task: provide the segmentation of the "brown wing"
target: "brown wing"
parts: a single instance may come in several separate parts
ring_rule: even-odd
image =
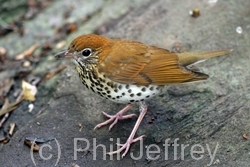
[[[102,58],[103,61],[100,64],[98,68],[99,72],[103,72],[107,77],[114,81],[125,84],[132,84],[143,85],[154,84],[159,85],[180,83],[197,81],[205,79],[209,77],[205,74],[200,73],[191,71],[180,65],[178,61],[178,55],[167,50],[151,46],[147,46],[141,43],[132,41],[120,40],[116,40],[113,44],[109,45],[112,47],[112,52],[106,55],[105,59]]]

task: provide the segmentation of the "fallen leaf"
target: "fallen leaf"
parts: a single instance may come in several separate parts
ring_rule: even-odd
[[[37,92],[37,90],[36,86],[32,85],[27,82],[23,80],[22,79],[22,84],[23,96],[24,100],[36,101],[35,100],[35,96]]]
[[[36,143],[33,141],[32,141],[25,139],[24,142],[25,144],[34,149],[32,150],[35,151],[39,151],[39,146],[36,144],[38,143]]]
[[[246,135],[245,133],[242,135],[244,139],[248,139],[247,133]]]
[[[1,116],[11,111],[12,111],[18,107],[17,104],[21,102],[21,100],[10,104],[8,99],[6,97],[5,102],[0,111],[0,116]],[[0,128],[2,123],[2,121],[0,124]]]

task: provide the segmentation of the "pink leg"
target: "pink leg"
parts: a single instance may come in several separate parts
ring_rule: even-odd
[[[126,155],[129,149],[131,144],[138,141],[142,140],[145,135],[143,135],[134,139],[135,134],[141,122],[147,111],[147,106],[144,102],[142,103],[141,101],[140,106],[140,114],[132,131],[130,135],[125,144],[117,144],[123,147],[121,147],[121,148],[116,151],[111,152],[107,153],[110,155],[117,154],[124,150],[126,151],[122,154],[122,158]]]
[[[133,105],[134,104],[128,104],[125,108],[120,111],[115,115],[110,115],[104,112],[103,113],[105,116],[109,118],[108,120],[102,123],[96,125],[94,129],[95,130],[97,128],[99,128],[108,124],[112,122],[114,122],[109,126],[109,130],[111,130],[114,125],[118,122],[118,120],[122,119],[126,119],[131,118],[134,116],[136,116],[135,114],[131,114],[123,116],[124,113],[130,109]]]

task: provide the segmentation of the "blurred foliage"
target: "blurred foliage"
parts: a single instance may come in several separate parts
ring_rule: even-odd
[[[4,24],[2,22],[7,22],[7,23],[19,18],[19,17],[23,15],[27,9],[27,4],[29,0],[0,0],[0,12],[1,10],[0,17],[1,21],[0,20],[0,25]]]

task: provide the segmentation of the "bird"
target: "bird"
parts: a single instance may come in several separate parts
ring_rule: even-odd
[[[193,65],[200,63],[210,58],[227,54],[233,50],[223,50],[195,53],[190,52],[176,53],[159,47],[147,45],[138,41],[127,40],[123,39],[111,39],[100,35],[92,34],[80,35],[72,41],[67,49],[60,52],[55,55],[55,58],[69,58],[73,60],[77,72],[81,81],[88,89],[101,96],[114,102],[126,104],[126,107],[121,110],[114,115],[107,114],[106,111],[102,113],[108,118],[105,122],[97,124],[94,129],[100,128],[111,123],[109,130],[118,122],[118,120],[131,118],[137,115],[133,114],[123,115],[136,104],[139,104],[139,109],[140,113],[130,135],[124,144],[119,144],[120,148],[115,151],[107,153],[110,155],[117,154],[123,151],[122,158],[126,155],[132,143],[142,140],[146,136],[144,135],[135,138],[136,132],[143,118],[147,112],[147,106],[146,101],[162,92],[163,88],[172,84],[182,84],[206,80],[209,76],[192,68]]]

